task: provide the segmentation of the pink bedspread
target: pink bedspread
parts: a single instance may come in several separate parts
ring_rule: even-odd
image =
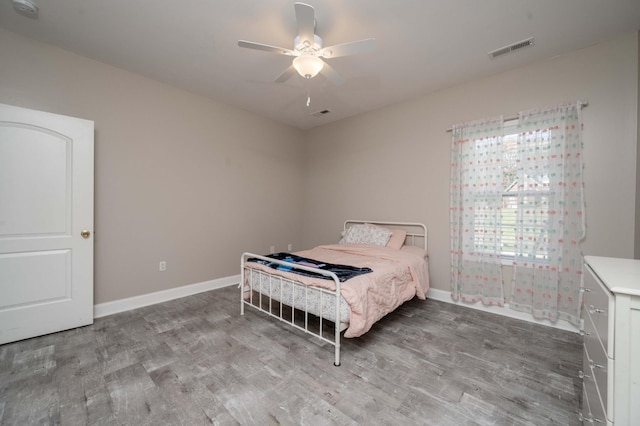
[[[425,251],[421,248],[406,246],[399,250],[386,247],[357,244],[335,244],[319,246],[309,250],[297,252],[295,254],[329,263],[344,264],[359,267],[370,267],[374,272],[355,277],[341,283],[341,293],[349,305],[350,311],[349,325],[343,337],[357,337],[367,332],[375,322],[394,310],[401,304],[415,296],[424,300],[429,287],[428,268]],[[323,280],[271,269],[267,266],[256,264],[251,266],[293,279],[308,285],[310,284],[329,289],[335,289],[335,283],[331,280]]]

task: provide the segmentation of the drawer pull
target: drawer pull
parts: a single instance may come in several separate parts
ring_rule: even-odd
[[[591,292],[591,289],[583,287],[584,288],[580,288],[580,292],[584,292],[582,293],[586,292],[589,293],[587,292]]]
[[[592,314],[598,313],[599,314],[604,313],[605,311],[601,309],[597,308],[592,305],[590,305],[589,308],[589,313]]]
[[[590,412],[586,418],[582,413],[579,413],[578,416],[579,421],[585,423],[585,422],[592,423],[602,423],[602,420],[599,419],[594,417],[593,416]]]
[[[589,378],[590,378],[590,376],[585,374],[583,374],[585,373],[581,370],[578,371],[578,376],[580,379]]]
[[[590,333],[582,329],[578,331],[581,336],[588,336],[592,333]]]
[[[604,367],[605,366],[595,363],[593,360],[589,360],[589,363],[592,368],[596,368],[603,369]]]

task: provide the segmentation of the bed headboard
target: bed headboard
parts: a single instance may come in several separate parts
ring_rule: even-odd
[[[421,247],[427,250],[428,244],[428,235],[426,226],[422,223],[408,222],[373,221],[366,220],[346,220],[344,223],[343,230],[346,231],[350,226],[358,224],[363,224],[367,223],[393,229],[393,228],[405,230],[407,234],[405,240],[405,244]]]

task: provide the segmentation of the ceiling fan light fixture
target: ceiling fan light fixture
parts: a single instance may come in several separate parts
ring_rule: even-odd
[[[315,77],[322,69],[324,67],[324,63],[319,57],[312,55],[302,55],[297,57],[293,61],[293,66],[300,75],[308,79]]]

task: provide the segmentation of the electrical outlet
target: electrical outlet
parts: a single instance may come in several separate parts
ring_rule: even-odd
[[[160,261],[159,264],[159,271],[162,271],[160,272],[166,271],[167,264],[166,261]]]
[[[290,242],[287,247],[287,249],[289,252],[292,251],[292,245]]]
[[[276,253],[275,252],[275,246],[273,245],[271,245],[269,250],[270,254]]]

